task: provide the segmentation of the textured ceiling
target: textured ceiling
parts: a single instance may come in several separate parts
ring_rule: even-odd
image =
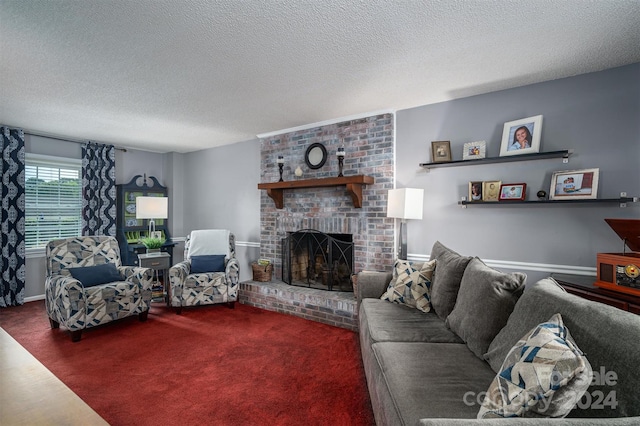
[[[158,152],[187,152],[252,139],[258,134],[379,110],[397,110],[640,62],[640,0],[415,0],[83,0],[0,0],[0,122],[36,133],[112,143],[116,145]]]

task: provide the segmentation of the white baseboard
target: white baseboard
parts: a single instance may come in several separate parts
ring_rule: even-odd
[[[550,273],[557,273],[571,275],[596,276],[596,267],[587,267],[571,265],[546,264],[540,263],[523,262],[500,260],[482,259],[484,263],[493,268],[501,270],[504,269],[520,271],[534,271]],[[430,256],[422,254],[413,254],[409,253],[406,258],[411,261],[423,262],[429,260]]]
[[[43,300],[45,299],[45,295],[43,294],[39,295],[26,297],[24,299],[25,302],[30,302],[34,301]]]

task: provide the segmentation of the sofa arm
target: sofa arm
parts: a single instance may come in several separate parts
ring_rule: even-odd
[[[365,298],[380,298],[385,292],[392,277],[391,272],[371,271],[363,271],[357,274],[357,300],[358,304]]]
[[[494,419],[484,419],[480,420],[474,419],[422,419],[417,422],[417,425],[424,426],[506,426],[510,425],[525,426],[579,426],[632,426],[640,424],[640,417],[621,417],[619,418],[518,418],[506,419],[502,418]]]

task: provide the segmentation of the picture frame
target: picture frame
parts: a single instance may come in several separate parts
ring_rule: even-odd
[[[470,160],[481,159],[486,158],[486,141],[476,141],[474,142],[470,142],[464,143],[463,150],[463,160]]]
[[[431,146],[432,162],[435,163],[444,162],[448,162],[452,160],[451,154],[450,141],[432,141]]]
[[[597,199],[599,176],[599,168],[592,168],[588,169],[563,171],[557,171],[552,174],[549,195],[549,200],[557,200],[570,199],[574,200],[585,199]]]
[[[500,189],[499,197],[499,201],[524,201],[526,198],[526,183],[510,183],[506,184],[501,184]]]
[[[482,200],[485,202],[499,202],[500,189],[502,182],[500,181],[484,181],[483,183]]]
[[[468,200],[471,202],[479,202],[483,201],[483,181],[470,181],[468,187],[469,185],[468,194]]]
[[[500,157],[536,153],[540,151],[540,141],[541,137],[543,116],[539,115],[508,122],[504,123],[503,133],[500,151]]]

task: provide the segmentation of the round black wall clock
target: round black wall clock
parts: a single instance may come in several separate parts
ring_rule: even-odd
[[[327,159],[327,151],[324,145],[320,143],[312,143],[307,149],[305,153],[305,162],[310,169],[318,169],[322,167],[325,163]]]

